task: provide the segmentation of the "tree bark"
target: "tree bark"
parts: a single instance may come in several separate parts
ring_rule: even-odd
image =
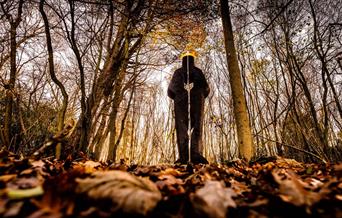
[[[326,54],[329,52],[324,52],[323,47],[323,41],[321,37],[321,33],[319,32],[316,14],[313,3],[311,0],[309,0],[309,3],[313,20],[314,30],[313,34],[313,39],[314,47],[317,53],[318,58],[321,62],[322,70],[322,75],[326,75],[328,81],[331,88],[332,93],[341,119],[342,121],[342,108],[337,91],[336,90],[331,77],[331,74],[328,69],[327,62],[326,58],[327,60]],[[326,114],[328,113],[325,110]]]
[[[76,37],[75,32],[76,28],[75,13],[75,2],[71,0],[68,0],[70,10],[71,24],[71,30],[69,35],[69,39],[71,46],[76,58],[78,66],[80,78],[81,101],[81,117],[80,121],[81,125],[81,132],[78,147],[80,151],[86,152],[88,144],[89,138],[90,124],[91,114],[88,106],[86,102],[85,81],[85,77],[84,68],[80,51],[76,41]]]
[[[247,107],[245,98],[241,79],[241,75],[238,63],[236,49],[235,49],[233,33],[231,20],[230,16],[228,0],[220,0],[221,9],[221,13],[225,43],[226,54],[227,58],[229,75],[229,79],[232,91],[233,107],[234,115],[236,123],[238,140],[239,152],[240,156],[248,161],[252,159],[253,153],[253,143],[250,124],[249,119]]]
[[[7,89],[8,89],[6,98],[6,102],[4,120],[4,131],[3,135],[4,135],[3,139],[4,141],[3,143],[8,149],[11,144],[12,138],[11,132],[12,120],[13,107],[14,99],[14,89],[16,80],[17,70],[16,56],[17,54],[17,43],[16,39],[17,35],[17,28],[21,22],[22,12],[24,0],[19,0],[18,10],[15,20],[10,13],[4,8],[3,3],[1,3],[1,7],[7,19],[10,24],[10,76]]]
[[[55,73],[54,64],[54,59],[52,43],[50,31],[49,22],[46,14],[44,10],[44,8],[45,0],[40,0],[39,9],[40,12],[42,16],[44,24],[46,37],[46,41],[48,53],[49,70],[50,76],[53,82],[57,85],[61,92],[63,97],[62,106],[58,114],[57,127],[57,132],[58,132],[62,131],[64,124],[65,116],[68,104],[68,95],[64,86],[60,80],[57,77]],[[56,158],[58,159],[60,158],[61,150],[61,145],[59,142],[56,147]]]
[[[108,131],[109,135],[109,144],[108,155],[108,159],[111,160],[115,161],[116,153],[115,155],[116,149],[115,150],[116,126],[116,121],[119,107],[121,103],[123,98],[123,94],[122,85],[126,72],[126,68],[122,69],[118,78],[116,82],[115,83],[115,92],[112,105],[112,110],[109,119]]]
[[[119,146],[121,139],[122,138],[125,126],[125,123],[128,113],[129,112],[132,100],[134,91],[134,87],[133,87],[131,92],[127,107],[126,111],[125,112],[122,120],[121,121],[121,125],[119,135],[114,145],[112,153],[113,155],[112,160],[115,161],[117,154],[116,156],[118,146]]]
[[[73,141],[72,143],[76,151],[77,150],[86,151],[87,146],[90,136],[90,134],[93,129],[93,119],[95,115],[98,110],[100,104],[103,99],[108,97],[112,94],[113,90],[113,84],[117,77],[119,73],[124,58],[123,53],[123,47],[122,42],[125,38],[125,35],[128,27],[129,19],[129,10],[128,5],[125,5],[125,11],[121,15],[121,20],[116,34],[115,39],[108,54],[107,54],[105,63],[103,69],[104,69],[102,73],[100,73],[98,78],[94,80],[96,84],[93,87],[86,101],[82,107],[83,101],[81,98],[81,104],[82,112],[79,120],[77,124],[76,132],[74,134]],[[77,47],[76,43],[72,43],[73,47],[76,57],[78,56],[79,52],[75,51]],[[82,75],[82,72],[79,73]]]

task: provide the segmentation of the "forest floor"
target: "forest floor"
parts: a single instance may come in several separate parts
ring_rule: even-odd
[[[164,164],[153,166],[129,165],[124,163],[108,164],[97,162],[84,158],[74,160],[70,158],[64,161],[51,160],[48,158],[35,160],[31,159],[20,159],[15,155],[3,150],[0,154],[0,217],[27,217],[31,218],[46,217],[58,218],[63,217],[209,217],[217,218],[228,217],[342,217],[342,164],[304,164],[291,159],[275,158],[265,158],[248,165],[240,160],[224,164],[196,165],[170,165]]]

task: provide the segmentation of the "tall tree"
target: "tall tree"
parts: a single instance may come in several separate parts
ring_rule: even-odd
[[[11,134],[12,115],[13,111],[14,96],[13,96],[17,74],[17,60],[16,62],[17,54],[17,29],[22,19],[22,16],[24,0],[20,0],[18,3],[17,13],[15,16],[11,14],[9,10],[6,6],[7,1],[0,2],[1,9],[10,25],[10,75],[9,80],[7,86],[8,92],[6,102],[6,106],[4,124],[4,144],[10,147],[12,139]]]
[[[237,55],[234,43],[234,39],[232,25],[230,15],[228,0],[220,0],[222,22],[225,42],[226,55],[228,64],[229,78],[230,83],[232,91],[233,108],[237,131],[239,151],[241,157],[242,157],[249,161],[253,155],[253,143],[250,124],[249,119],[248,112],[241,79],[241,75],[238,63]]]
[[[57,85],[61,92],[63,97],[62,106],[59,112],[57,122],[57,132],[62,131],[63,127],[68,104],[68,95],[64,86],[60,80],[57,77],[55,73],[54,63],[54,59],[52,43],[48,18],[44,10],[44,8],[45,0],[40,0],[39,9],[40,12],[42,16],[44,24],[46,37],[46,41],[48,53],[49,70],[50,76],[53,82]],[[61,149],[61,145],[60,142],[57,146],[56,151],[56,158],[60,158]]]

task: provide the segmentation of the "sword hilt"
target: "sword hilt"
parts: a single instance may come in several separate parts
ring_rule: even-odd
[[[188,83],[190,84],[185,84],[184,86],[185,90],[189,92],[193,87],[195,85],[192,83]]]

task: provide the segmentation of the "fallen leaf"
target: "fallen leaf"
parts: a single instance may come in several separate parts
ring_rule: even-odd
[[[244,174],[237,170],[233,168],[228,168],[225,170],[228,175],[232,175],[232,176],[240,178],[244,177]]]
[[[303,187],[302,183],[293,172],[289,171],[287,172],[284,170],[274,170],[273,169],[272,174],[276,182],[279,184],[280,188],[279,193],[280,191],[280,198],[284,201],[292,204],[296,206],[309,206],[309,207],[318,202],[321,198],[319,194],[314,192],[308,191]]]
[[[81,165],[85,168],[85,172],[88,173],[94,172],[97,168],[101,166],[101,163],[88,160],[88,161],[85,162]]]
[[[139,166],[135,168],[134,173],[136,175],[144,176],[148,176],[153,170],[151,167],[145,166]]]
[[[118,171],[107,171],[103,172],[99,171],[91,174],[92,178],[76,179],[78,183],[76,190],[77,193],[82,193],[86,194],[91,198],[95,200],[106,199],[110,199],[115,206],[111,209],[114,211],[121,210],[128,213],[139,214],[145,215],[153,209],[162,198],[161,194],[155,184],[148,179],[134,176],[126,172]]]
[[[159,190],[166,190],[169,194],[174,195],[181,194],[185,192],[184,188],[181,186],[185,184],[184,183],[182,180],[177,178],[172,175],[162,175],[157,178],[160,180],[155,183]]]
[[[130,167],[126,164],[116,163],[114,163],[110,165],[108,169],[111,170],[118,170],[126,172],[129,168]]]
[[[9,200],[7,200],[0,198],[0,215],[2,215],[6,210],[6,205],[8,201]],[[1,197],[1,192],[0,195]]]
[[[333,169],[337,172],[342,171],[342,162],[336,165],[334,165]]]
[[[40,178],[32,177],[27,178],[23,177],[25,178],[15,178],[17,179],[10,181],[12,182],[7,183],[7,187],[13,189],[26,189],[33,188],[42,184],[43,182]]]
[[[306,181],[304,183],[303,181],[303,186],[308,189],[313,190],[318,189],[316,188],[320,188],[325,184],[319,180],[318,180],[314,178],[308,178],[304,180]]]
[[[303,168],[303,164],[300,163],[293,159],[284,158],[280,157],[277,157],[276,161],[276,165],[281,168],[287,168],[291,169],[296,168]]]
[[[46,163],[45,162],[41,160],[36,160],[38,161],[32,161],[31,164],[33,168],[43,168],[44,167]]]
[[[91,207],[86,210],[81,212],[80,213],[80,217],[99,217],[104,218],[108,217],[108,218],[112,217],[110,213],[108,212],[107,212],[100,210],[96,207]]]
[[[342,189],[342,182],[338,184],[340,185],[336,186],[340,189]]]
[[[276,164],[275,166],[275,163],[271,162],[268,162],[264,164],[263,167],[265,169],[270,171],[271,170],[274,168],[275,168]]]
[[[263,199],[258,199],[253,202],[248,204],[249,207],[257,207],[261,206],[266,205],[269,203],[269,200],[265,198],[261,198]]]
[[[172,175],[162,175],[157,178],[165,182],[166,183],[168,184],[166,185],[182,185],[185,183],[182,180],[177,178]]]
[[[39,196],[43,194],[44,192],[42,186],[37,186],[37,187],[26,189],[8,189],[7,191],[7,195],[9,199],[13,200],[17,199],[21,199],[33,197]]]
[[[231,198],[237,195],[231,188],[226,188],[221,182],[217,181],[206,181],[205,185],[190,196],[193,207],[194,207],[195,213],[200,214],[204,214],[208,217],[213,218],[222,218],[226,217],[228,207],[236,208],[236,202]]]
[[[228,181],[231,183],[231,186],[234,191],[237,195],[241,195],[245,192],[250,192],[251,190],[245,183],[236,181],[235,179],[232,179]]]
[[[50,213],[47,211],[42,210],[38,210],[36,211],[26,218],[61,218],[64,216],[60,213]]]
[[[4,213],[3,217],[14,217],[18,215],[19,214],[22,207],[24,203],[23,201],[20,201],[16,202],[12,202],[10,205],[9,209]]]
[[[42,197],[43,198],[35,199],[36,198],[30,199],[30,202],[38,209],[27,218],[40,218],[49,217],[54,218],[63,217],[63,212],[65,212],[65,216],[70,215],[68,212],[69,207],[73,207],[74,206],[74,202],[68,199],[63,199],[54,195],[48,187],[45,193]],[[63,186],[63,184],[59,183],[60,186]]]
[[[168,168],[164,170],[159,173],[159,176],[166,175],[171,175],[175,177],[180,177],[185,175],[187,173],[185,173],[173,168]]]
[[[8,182],[15,178],[16,178],[17,175],[15,174],[9,174],[7,175],[1,175],[0,177],[0,181],[3,182],[7,183]]]

